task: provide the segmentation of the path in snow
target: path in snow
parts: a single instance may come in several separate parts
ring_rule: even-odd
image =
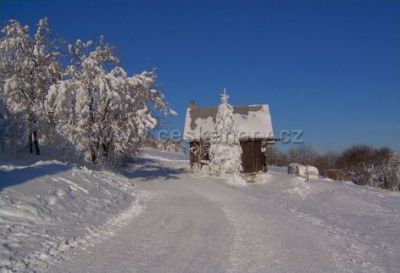
[[[264,184],[235,187],[226,184],[220,179],[192,174],[185,169],[187,163],[168,161],[159,161],[147,158],[132,174],[140,194],[147,196],[142,214],[129,220],[115,235],[85,249],[76,249],[67,254],[63,261],[50,265],[45,272],[142,272],[295,272],[399,272],[399,219],[398,215],[399,195],[382,191],[323,181],[307,184],[295,178],[276,172],[266,175]]]

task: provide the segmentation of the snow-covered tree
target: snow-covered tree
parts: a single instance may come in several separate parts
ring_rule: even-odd
[[[29,34],[29,26],[22,26],[17,20],[10,20],[2,30],[2,37],[0,41],[0,63],[2,92],[1,94],[4,105],[8,113],[17,117],[22,116],[28,132],[28,136],[31,153],[33,150],[33,144],[35,144],[36,153],[39,154],[38,137],[39,139],[39,129],[47,120],[47,114],[44,103],[49,87],[60,78],[61,67],[57,59],[57,52],[51,51],[51,42],[49,38],[50,33],[47,18],[43,18],[38,21],[36,32],[32,38]]]
[[[225,89],[224,92],[221,96],[221,103],[219,106],[216,118],[216,127],[212,138],[209,152],[210,158],[209,169],[212,174],[219,175],[228,173],[231,174],[239,173],[241,169],[241,159],[242,151],[239,140],[237,128],[234,122],[233,115],[233,107],[228,104],[228,96]]]
[[[156,87],[156,72],[145,72],[129,77],[126,73],[118,64],[118,58],[114,55],[112,47],[101,42],[94,50],[90,51],[92,42],[84,43],[77,39],[75,45],[69,45],[69,52],[74,55],[73,64],[68,67],[62,80],[52,86],[47,97],[47,105],[57,123],[56,128],[59,133],[65,135],[78,151],[84,154],[86,160],[93,162],[98,162],[108,158],[113,160],[121,158],[137,148],[141,137],[145,135],[148,130],[152,129],[157,125],[158,121],[153,112],[158,110],[167,115],[175,113],[166,103],[164,95]]]

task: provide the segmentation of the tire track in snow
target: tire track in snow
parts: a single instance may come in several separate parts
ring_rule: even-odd
[[[112,239],[103,242],[85,252],[77,251],[71,260],[62,262],[51,267],[45,272],[75,272],[95,273],[108,272],[136,272],[141,273],[159,272],[172,273],[179,272],[194,273],[203,272],[224,273],[228,265],[232,230],[218,205],[187,187],[184,181],[178,181],[163,183],[153,181],[138,185],[139,191],[143,190],[155,192],[155,198],[148,202],[144,211],[136,218],[116,233]]]

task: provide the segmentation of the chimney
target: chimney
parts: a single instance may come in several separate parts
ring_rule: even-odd
[[[189,104],[189,108],[192,108],[190,109],[195,108],[196,108],[196,104],[195,100],[191,100]]]

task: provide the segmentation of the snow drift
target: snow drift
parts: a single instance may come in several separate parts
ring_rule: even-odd
[[[37,267],[51,259],[56,260],[60,258],[65,250],[79,245],[84,246],[92,245],[102,238],[108,236],[128,218],[139,212],[138,200],[133,191],[133,185],[128,179],[116,174],[88,169],[88,168],[75,166],[55,160],[43,160],[33,163],[15,160],[7,163],[0,161],[0,241],[0,272],[17,272],[26,271],[33,267]]]

